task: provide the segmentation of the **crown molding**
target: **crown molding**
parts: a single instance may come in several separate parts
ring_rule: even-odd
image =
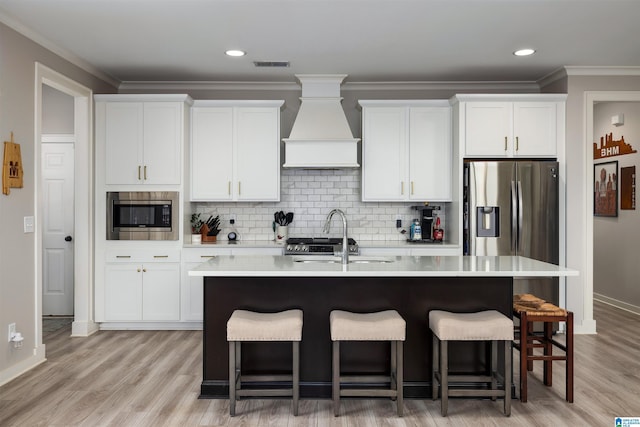
[[[248,81],[244,82],[240,81],[122,81],[118,88],[121,91],[128,91],[132,90],[141,91],[164,90],[175,91],[204,90],[230,91],[233,90],[253,90],[276,91],[297,91],[301,88],[299,84],[294,82],[252,82]]]
[[[568,76],[640,76],[640,66],[566,66],[564,68]]]
[[[399,82],[348,82],[341,85],[341,91],[387,91],[410,90],[452,90],[460,92],[477,91],[498,91],[503,90],[525,92],[539,92],[540,86],[535,82],[522,81],[508,82],[480,81],[476,82],[470,81],[419,82],[421,81]],[[215,90],[219,91],[244,90],[287,91],[298,91],[302,88],[298,82],[264,82],[212,81],[122,81],[119,86],[119,91],[147,91],[162,90],[186,92],[192,90]]]
[[[57,45],[30,28],[26,26],[19,21],[8,15],[4,12],[0,10],[0,21],[15,31],[31,40],[46,49],[99,79],[117,88],[121,82],[67,50]]]

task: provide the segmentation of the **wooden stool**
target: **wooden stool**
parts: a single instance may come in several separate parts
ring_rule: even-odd
[[[373,313],[360,314],[337,310],[333,310],[330,314],[330,325],[333,353],[332,370],[333,374],[332,385],[332,393],[334,405],[334,415],[339,416],[340,402],[340,396],[379,397],[390,397],[397,400],[397,416],[403,416],[403,345],[406,335],[406,323],[396,310],[390,310]],[[342,376],[340,369],[340,341],[390,341],[391,345],[390,368],[390,375],[360,375]],[[390,382],[390,389],[371,388],[345,389],[340,387],[343,382],[360,383]]]
[[[566,364],[566,400],[572,404],[574,400],[573,371],[574,348],[573,343],[573,313],[546,302],[529,294],[515,295],[513,308],[514,316],[520,319],[520,326],[515,328],[516,332],[516,339],[513,346],[520,351],[520,398],[521,402],[527,402],[527,381],[528,371],[533,371],[533,360],[544,360],[543,371],[543,383],[548,386],[552,386],[552,362],[558,360],[564,360]],[[553,324],[559,322],[566,322],[566,344],[562,344],[553,338]],[[534,332],[534,322],[542,322],[545,330],[541,333]],[[543,355],[537,355],[533,353],[533,348],[543,348]],[[553,355],[553,347],[559,348],[565,353]]]
[[[433,356],[432,399],[437,399],[439,382],[441,391],[441,414],[446,417],[448,409],[448,396],[490,396],[494,401],[496,397],[504,397],[504,412],[506,416],[510,416],[511,409],[512,357],[512,343],[514,336],[513,321],[506,316],[495,310],[484,311],[473,313],[453,313],[445,311],[434,310],[429,313],[429,325],[433,333]],[[491,362],[490,375],[449,375],[448,368],[448,341],[491,341]],[[476,389],[450,389],[449,385],[456,382],[477,382],[490,384],[490,390]],[[497,371],[497,349],[499,340],[504,342],[504,371],[501,378]],[[502,389],[497,389],[497,381],[502,379],[503,385]]]
[[[302,310],[294,309],[276,313],[259,313],[243,310],[235,310],[227,323],[227,339],[229,343],[229,385],[230,415],[235,416],[236,396],[293,396],[293,414],[298,415],[299,387],[299,345],[302,337],[303,315]],[[291,375],[241,375],[241,343],[247,341],[279,341],[292,342],[293,367]],[[266,382],[285,381],[293,383],[291,388],[253,389],[242,389],[242,381]]]

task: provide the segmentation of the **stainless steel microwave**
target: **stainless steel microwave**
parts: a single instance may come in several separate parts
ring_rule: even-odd
[[[179,192],[107,192],[107,240],[179,240]]]

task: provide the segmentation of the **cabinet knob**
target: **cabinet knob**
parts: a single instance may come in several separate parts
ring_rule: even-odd
[[[142,270],[143,272],[147,272],[146,268],[143,268]]]
[[[137,272],[141,272],[141,269],[139,268],[137,268]]]
[[[67,236],[63,239],[67,242],[71,242],[73,240],[72,237],[73,236]]]

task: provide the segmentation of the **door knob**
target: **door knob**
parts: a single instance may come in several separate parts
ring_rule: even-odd
[[[67,242],[68,242],[72,241],[72,237],[71,236],[67,236],[63,239]]]

